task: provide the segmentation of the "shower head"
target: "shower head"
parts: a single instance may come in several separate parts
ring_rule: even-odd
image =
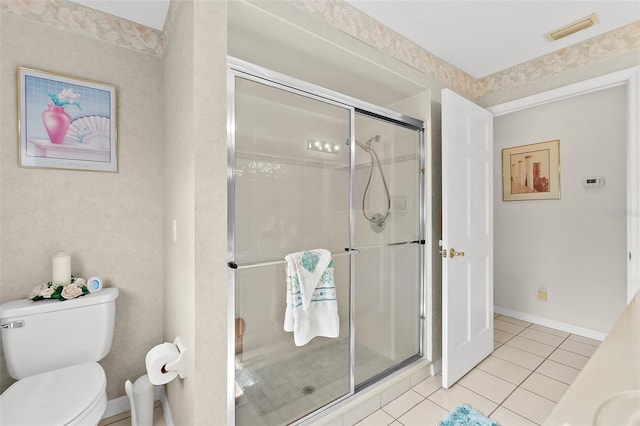
[[[359,143],[359,144],[365,151],[369,152],[369,151],[371,148],[371,144],[372,142],[376,142],[376,143],[380,141],[380,134],[373,136],[366,141],[364,145]]]
[[[368,139],[364,144],[356,139],[355,141],[357,145],[361,147],[364,151],[368,152],[372,149],[371,147],[371,143],[374,142],[379,142],[381,138],[380,135],[375,135]],[[350,142],[348,138],[345,144],[348,146]]]
[[[381,137],[380,137],[379,133],[378,135],[373,136],[366,142],[368,143],[375,142],[379,142]]]
[[[378,134],[373,136],[367,140],[364,145],[356,140],[357,143],[366,150],[368,150],[368,146],[369,147],[372,142],[379,142],[381,138],[382,137]],[[349,146],[351,140],[347,139],[345,143],[345,145]],[[365,148],[365,144],[366,146],[367,148]]]

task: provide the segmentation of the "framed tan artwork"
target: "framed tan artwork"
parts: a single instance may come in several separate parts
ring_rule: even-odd
[[[544,142],[506,148],[502,149],[503,191],[503,201],[560,199],[560,163],[559,140],[553,140]]]

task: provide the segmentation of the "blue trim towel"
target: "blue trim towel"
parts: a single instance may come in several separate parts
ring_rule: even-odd
[[[499,426],[499,424],[493,420],[485,416],[478,411],[465,404],[458,406],[447,414],[440,422],[437,426]]]
[[[295,346],[303,346],[315,337],[320,336],[332,338],[339,337],[339,322],[338,311],[331,253],[324,249],[314,249],[307,251],[285,255],[286,286],[286,307],[284,323],[284,331],[293,332]]]

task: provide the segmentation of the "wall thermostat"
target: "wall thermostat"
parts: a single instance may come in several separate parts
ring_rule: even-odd
[[[597,177],[588,177],[584,178],[583,182],[583,186],[586,188],[604,187],[604,177],[600,176]]]

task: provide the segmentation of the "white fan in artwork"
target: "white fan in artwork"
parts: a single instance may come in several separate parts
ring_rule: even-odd
[[[108,148],[110,143],[111,129],[110,118],[99,116],[89,116],[79,118],[70,123],[65,139],[71,142],[95,145],[99,147],[103,147]]]

